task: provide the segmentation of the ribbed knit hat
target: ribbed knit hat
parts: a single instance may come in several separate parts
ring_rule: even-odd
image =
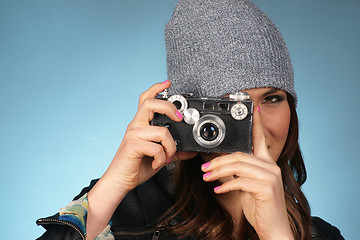
[[[293,69],[287,48],[282,36],[272,21],[257,7],[249,0],[179,0],[176,6],[172,17],[165,27],[165,38],[166,42],[168,79],[173,83],[168,92],[174,94],[192,93],[196,96],[218,97],[236,91],[264,87],[274,87],[285,91],[291,94],[297,103],[297,98],[294,86]]]

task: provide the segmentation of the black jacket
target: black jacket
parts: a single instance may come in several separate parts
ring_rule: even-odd
[[[111,229],[114,234],[116,240],[124,239],[139,240],[156,240],[179,239],[177,236],[171,235],[166,230],[168,226],[164,226],[154,225],[158,218],[164,214],[166,210],[172,206],[174,202],[171,192],[170,181],[170,174],[165,168],[149,180],[128,193],[115,212],[112,218],[112,227]],[[59,214],[50,217],[37,220],[37,224],[43,226],[47,231],[37,240],[83,240],[85,237],[81,230],[75,225],[69,222],[59,220]],[[313,227],[313,235],[312,240],[344,240],[337,228],[317,217],[312,217]],[[74,200],[78,199],[88,192],[95,184],[98,180],[93,180],[88,187],[84,188],[79,195],[74,198]],[[179,223],[181,219],[171,219],[168,224],[173,226]],[[189,240],[196,239],[195,237],[188,237]]]

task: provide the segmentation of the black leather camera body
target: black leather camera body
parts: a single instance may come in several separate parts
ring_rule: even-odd
[[[167,91],[159,95],[155,98],[172,102],[183,115],[184,117],[181,122],[176,122],[164,115],[156,113],[151,124],[157,126],[163,126],[168,128],[176,143],[178,151],[215,152],[227,153],[240,151],[247,153],[251,153],[252,149],[253,104],[253,102],[248,94],[244,92],[237,92],[229,95],[229,97],[214,98],[202,97],[192,97],[192,94],[178,95],[168,96]]]

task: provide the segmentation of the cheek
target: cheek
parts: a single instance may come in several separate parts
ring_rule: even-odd
[[[269,126],[269,129],[274,137],[279,140],[281,141],[281,140],[285,142],[288,134],[288,132],[290,121],[290,116],[286,114],[279,114],[271,119]]]
[[[290,110],[288,106],[284,106],[276,111],[272,111],[268,114],[264,115],[263,122],[263,126],[264,126],[266,130],[265,131],[267,143],[274,150],[280,154],[285,144],[288,134],[289,127],[290,123]]]

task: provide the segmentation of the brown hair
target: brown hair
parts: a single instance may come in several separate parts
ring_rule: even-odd
[[[213,189],[215,183],[208,183],[203,181],[199,181],[202,177],[201,165],[202,161],[199,156],[191,160],[177,162],[174,178],[175,186],[175,195],[177,200],[173,207],[164,215],[163,223],[176,216],[180,216],[185,221],[169,230],[175,234],[186,236],[194,233],[199,237],[207,239],[232,239],[233,229],[233,222],[232,217],[216,199]],[[290,107],[291,117],[288,136],[283,150],[277,162],[281,170],[289,222],[295,238],[296,239],[306,240],[311,239],[311,222],[310,209],[307,201],[300,187],[306,180],[306,170],[298,142],[299,131],[298,130],[298,120],[294,100],[288,93],[288,102]],[[253,227],[245,220],[243,227],[245,234],[253,239],[259,239]]]

